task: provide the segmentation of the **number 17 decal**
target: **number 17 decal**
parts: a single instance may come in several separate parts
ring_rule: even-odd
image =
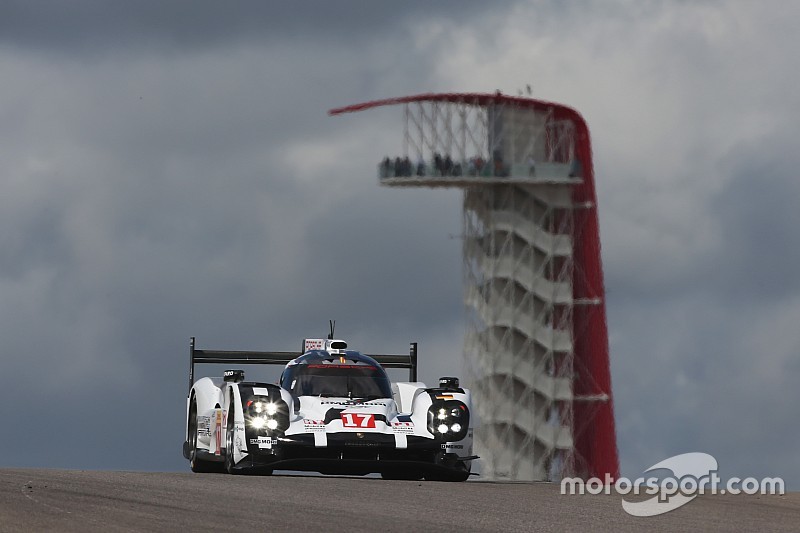
[[[375,420],[373,414],[347,413],[342,413],[341,415],[343,423],[343,427],[366,428],[375,428]]]

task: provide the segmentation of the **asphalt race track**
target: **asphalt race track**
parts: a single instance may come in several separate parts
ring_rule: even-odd
[[[800,494],[792,493],[782,496],[701,496],[679,509],[657,517],[637,518],[627,515],[621,508],[619,495],[561,496],[557,484],[502,484],[478,482],[454,483],[392,481],[370,478],[287,476],[260,477],[213,474],[0,469],[0,531],[209,531],[224,530],[255,531],[450,531],[679,530],[722,530],[797,531],[800,526]]]

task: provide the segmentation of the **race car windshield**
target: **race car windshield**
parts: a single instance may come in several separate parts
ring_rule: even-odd
[[[296,396],[307,396],[340,397],[366,399],[392,398],[391,386],[387,377],[382,369],[372,366],[350,365],[311,365],[298,365],[284,376],[285,386]]]

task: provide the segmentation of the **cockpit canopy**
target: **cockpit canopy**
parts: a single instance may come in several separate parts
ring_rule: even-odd
[[[281,387],[289,391],[295,396],[315,396],[360,399],[392,398],[391,385],[385,370],[373,359],[354,351],[343,351],[335,355],[322,351],[310,351],[288,365],[281,377]]]

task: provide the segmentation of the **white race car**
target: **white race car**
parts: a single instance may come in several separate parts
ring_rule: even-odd
[[[470,476],[473,438],[470,392],[460,387],[457,378],[441,378],[438,387],[430,388],[416,380],[417,344],[412,342],[409,355],[367,355],[347,349],[345,341],[329,339],[305,339],[303,352],[240,352],[196,349],[193,337],[190,343],[190,390],[187,400],[187,430],[182,452],[195,472],[221,470],[237,473],[248,470],[269,474],[275,469],[314,471],[326,474],[362,475],[379,472],[385,479],[421,479],[447,481],[465,481]],[[223,378],[202,378],[193,383],[194,367],[198,363],[247,364],[286,364],[279,385],[244,381],[243,370],[225,370]],[[410,382],[390,382],[384,368],[409,368]]]

